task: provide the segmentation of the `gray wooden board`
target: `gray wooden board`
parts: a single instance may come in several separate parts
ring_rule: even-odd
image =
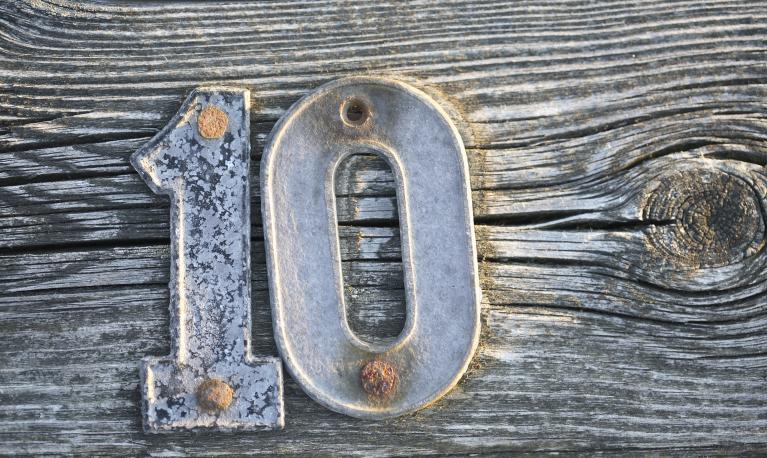
[[[599,0],[311,2],[80,3],[58,0],[0,0],[0,454],[230,455],[278,453],[384,455],[550,452],[690,455],[767,452],[767,255],[765,249],[767,134],[767,5],[760,0],[638,1]],[[190,90],[203,84],[240,85],[252,90],[252,159],[258,162],[265,138],[278,118],[298,98],[333,78],[361,74],[392,75],[446,99],[463,135],[469,157],[484,300],[482,343],[470,370],[446,399],[419,413],[389,422],[360,421],[330,412],[310,400],[290,379],[286,385],[286,428],[278,433],[145,435],[141,433],[137,368],[142,356],[168,354],[168,203],[143,185],[127,157],[166,124]],[[337,191],[346,287],[353,329],[367,339],[396,335],[403,322],[403,293],[395,193],[391,173],[379,159],[357,156],[338,173]],[[260,216],[253,211],[253,344],[256,355],[276,355],[271,329]]]

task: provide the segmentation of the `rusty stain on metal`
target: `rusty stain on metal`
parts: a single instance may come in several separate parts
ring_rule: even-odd
[[[202,408],[208,411],[213,412],[221,411],[227,409],[231,403],[233,399],[234,392],[230,386],[224,381],[217,379],[207,379],[197,388],[196,393],[198,400],[198,405]]]
[[[141,366],[144,431],[156,433],[184,430],[210,430],[225,431],[281,428],[284,424],[282,393],[282,365],[277,357],[253,357],[251,353],[250,175],[250,121],[249,90],[237,88],[200,88],[192,93],[166,127],[130,158],[132,163],[153,192],[170,196],[171,233],[170,317],[171,356],[145,358]],[[210,379],[219,383],[206,384],[199,390],[200,381]]]
[[[395,393],[397,385],[398,377],[396,369],[391,363],[381,360],[374,360],[365,364],[360,371],[360,378],[362,386],[366,393],[376,398],[383,399],[389,398]]]
[[[217,107],[209,105],[202,109],[198,117],[198,129],[201,136],[207,139],[214,139],[222,137],[226,131],[228,124],[228,117],[226,113]]]

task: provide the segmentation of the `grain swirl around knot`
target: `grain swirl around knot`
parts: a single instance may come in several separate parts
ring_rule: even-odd
[[[713,169],[687,169],[670,173],[660,178],[658,186],[648,193],[644,208],[643,220],[655,222],[648,232],[648,249],[667,258],[670,262],[693,269],[722,267],[736,263],[755,254],[763,248],[765,240],[765,224],[763,207],[755,190],[743,179],[725,171]]]

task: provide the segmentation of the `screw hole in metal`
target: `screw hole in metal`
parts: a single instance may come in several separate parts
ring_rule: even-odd
[[[370,110],[367,103],[357,98],[351,98],[342,103],[340,109],[342,121],[347,125],[351,127],[358,127],[364,124],[370,118]]]

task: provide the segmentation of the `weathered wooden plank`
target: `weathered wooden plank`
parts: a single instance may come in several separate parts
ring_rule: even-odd
[[[734,347],[725,352],[726,336],[710,342],[711,333],[696,333],[685,324],[601,312],[586,305],[565,307],[551,294],[536,305],[514,300],[515,305],[485,304],[486,331],[477,366],[455,392],[437,408],[400,421],[380,424],[349,420],[313,406],[295,386],[289,387],[288,405],[299,412],[291,427],[302,431],[302,440],[320,439],[322,432],[313,428],[327,422],[344,428],[345,440],[353,440],[381,454],[401,449],[468,451],[486,440],[488,430],[475,425],[492,425],[494,436],[512,435],[515,441],[504,441],[500,449],[540,447],[539,424],[545,424],[551,443],[576,448],[596,441],[604,447],[617,446],[615,431],[625,434],[619,444],[638,447],[661,443],[693,447],[717,442],[716,436],[731,428],[761,442],[764,433],[762,379],[764,339],[741,337],[741,344],[763,351],[753,355]],[[160,283],[145,287],[103,288],[99,285],[52,293],[46,290],[1,303],[5,331],[23,348],[4,350],[2,378],[17,383],[7,383],[3,393],[19,407],[4,412],[7,420],[1,423],[6,434],[24,431],[33,438],[63,430],[89,432],[79,442],[63,442],[64,451],[137,450],[147,446],[159,452],[171,441],[189,452],[216,453],[255,451],[270,453],[270,445],[286,452],[305,450],[301,441],[284,443],[284,435],[258,436],[264,447],[252,450],[252,437],[236,435],[224,446],[200,445],[198,440],[182,436],[161,441],[131,433],[138,427],[136,368],[124,361],[137,360],[145,353],[161,354],[167,350],[167,293]],[[525,274],[539,278],[553,277],[553,272],[531,272],[529,266],[496,266],[513,274],[516,285]],[[433,429],[440,424],[459,422],[461,434],[443,436]],[[71,319],[63,322],[50,315],[56,301],[66,304]],[[256,324],[268,310],[265,294],[255,294]],[[368,432],[371,427],[388,436],[388,444],[376,443]],[[257,351],[264,351],[270,332],[257,332]],[[658,414],[666,418],[666,428],[658,428]],[[571,275],[560,288],[573,290]],[[318,445],[318,451],[333,451],[333,445]],[[25,450],[22,443],[9,443],[13,450]],[[741,333],[745,326],[732,324]],[[136,273],[147,270],[138,264]],[[168,269],[156,268],[160,276]]]
[[[529,208],[538,209],[529,221],[537,228],[559,229],[549,243],[523,248],[531,253],[546,252],[565,241],[563,237],[570,229],[622,225],[633,233],[632,239],[626,234],[618,234],[613,242],[605,241],[603,263],[619,263],[638,280],[685,289],[723,289],[760,280],[763,274],[764,216],[761,210],[767,188],[761,165],[744,160],[714,159],[713,153],[695,151],[676,153],[641,162],[629,169],[602,179],[597,187],[570,184],[567,193],[550,189],[537,193],[531,190],[497,191],[493,190],[479,191],[475,203],[481,209],[495,204],[517,220],[531,213]],[[136,178],[125,175],[120,177],[8,186],[2,189],[7,203],[0,207],[0,231],[4,236],[6,247],[45,245],[52,239],[59,243],[87,241],[167,239],[167,203],[139,188]],[[339,182],[339,221],[343,224],[391,223],[396,220],[395,195],[384,187],[386,170],[374,169],[373,176],[355,175]],[[382,190],[359,195],[353,190],[371,181]],[[574,262],[588,260],[576,250],[572,256],[551,258]],[[260,236],[259,218],[254,217],[255,235]],[[344,228],[343,236],[354,237],[352,228]],[[114,210],[102,210],[106,207],[124,206]],[[481,222],[483,215],[479,209],[476,216]],[[526,257],[522,252],[512,257]],[[260,203],[254,198],[254,208]]]
[[[522,1],[376,2],[117,4],[0,0],[0,307],[0,441],[3,453],[154,454],[338,453],[366,455],[532,451],[606,453],[721,454],[764,451],[767,412],[765,348],[765,166],[767,155],[767,11],[761,1]],[[205,84],[235,84],[252,89],[254,164],[275,121],[296,99],[329,79],[362,73],[387,74],[407,79],[448,102],[465,140],[470,163],[484,299],[483,338],[474,368],[443,402],[414,416],[386,423],[362,422],[331,413],[312,402],[290,381],[287,388],[288,426],[280,433],[151,437],[139,433],[137,362],[145,355],[167,353],[168,205],[143,187],[126,158],[166,123],[190,88]],[[402,326],[402,277],[393,180],[382,161],[358,156],[339,172],[337,187],[347,299],[353,328],[367,338],[391,336]],[[253,214],[254,345],[256,353],[273,354],[258,211]]]

